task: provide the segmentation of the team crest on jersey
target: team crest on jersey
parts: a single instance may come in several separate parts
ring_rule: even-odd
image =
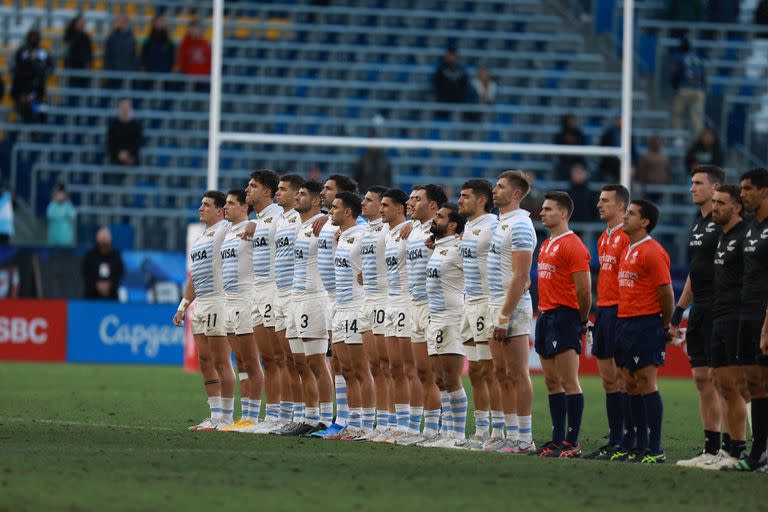
[[[509,226],[507,224],[503,224],[501,227],[502,230],[504,230],[508,229]]]
[[[768,228],[766,229],[764,229],[761,234],[761,239],[765,239],[768,238]]]
[[[697,223],[693,228],[692,231],[695,232],[697,231],[699,226],[698,225]]]
[[[264,222],[269,224],[270,223],[272,222],[273,218],[274,217],[269,217],[265,219],[264,218]]]
[[[379,227],[375,227],[374,230],[376,232],[381,232],[383,228],[383,226],[377,226]]]
[[[441,250],[440,253],[441,255],[446,256],[448,254],[448,250],[446,248],[445,250]]]
[[[310,231],[312,230],[308,231],[304,233],[305,237],[311,237],[312,235],[312,231]]]
[[[398,236],[394,238],[395,243],[396,242],[400,242],[401,239],[400,236]]]
[[[551,253],[552,254],[554,255],[558,250],[559,248],[559,243],[552,248]]]
[[[710,222],[705,229],[706,232],[713,232],[715,229],[715,224],[712,222]]]
[[[632,257],[632,262],[633,264],[636,263],[638,256],[638,251],[636,251],[632,254],[631,259]]]
[[[215,236],[215,232],[208,232],[207,234],[206,232],[206,237],[213,237]]]
[[[476,236],[480,235],[481,231],[480,229],[476,229],[478,230],[473,230],[473,234]]]
[[[751,229],[746,233],[746,237],[750,237],[752,233]]]
[[[349,244],[353,244],[355,240],[355,237],[348,237],[350,238],[346,238],[346,239]]]
[[[291,217],[293,218],[290,218],[288,222],[291,223],[296,223],[297,220],[296,217]]]
[[[620,240],[620,235],[617,235],[614,239],[613,243],[615,247],[616,246]]]

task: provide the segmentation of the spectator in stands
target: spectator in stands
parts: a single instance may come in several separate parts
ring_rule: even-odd
[[[670,182],[669,163],[668,156],[664,153],[661,140],[658,136],[650,136],[647,141],[647,152],[640,158],[636,169],[636,173],[635,177],[637,181],[648,184],[666,184]]]
[[[665,16],[668,21],[705,21],[704,4],[703,0],[666,0]],[[728,0],[732,2],[737,0]]]
[[[123,99],[119,101],[118,116],[110,121],[108,128],[107,139],[110,161],[113,165],[134,166],[139,165],[140,150],[143,142],[143,138],[141,125],[133,118],[133,109],[130,99]]]
[[[440,64],[435,71],[433,78],[433,89],[436,102],[458,104],[468,102],[469,94],[469,75],[459,61],[458,52],[456,48],[450,47],[446,52]],[[450,118],[450,112],[446,111],[441,111],[436,113],[437,118]]]
[[[476,75],[471,82],[473,93],[477,102],[483,104],[491,104],[495,103],[496,96],[498,87],[496,82],[491,79],[489,71],[486,66],[480,66],[477,71]]]
[[[714,132],[710,128],[705,128],[701,133],[698,138],[688,150],[685,157],[685,163],[686,173],[698,165],[702,165],[706,164],[721,167],[724,165],[724,158],[720,144]]]
[[[47,208],[46,216],[48,223],[48,244],[56,246],[71,247],[74,243],[75,222],[77,214],[75,209],[70,200],[64,184],[59,183],[54,186],[52,199]]]
[[[168,33],[166,16],[161,14],[157,16],[153,19],[150,32],[143,44],[141,54],[141,64],[143,69],[148,72],[161,73],[169,73],[173,70],[175,62],[175,46]]]
[[[585,135],[579,126],[576,116],[572,114],[567,114],[561,117],[561,131],[554,137],[554,144],[561,145],[586,145],[587,141]],[[556,175],[558,180],[566,180],[570,179],[570,170],[574,164],[579,164],[585,167],[587,166],[585,158],[579,155],[559,155],[557,159]]]
[[[40,32],[33,28],[27,33],[25,42],[16,52],[12,66],[13,77],[11,94],[18,113],[24,123],[44,122],[47,109],[46,103],[46,81],[53,68],[53,62],[47,51],[41,47]]]
[[[82,269],[84,281],[84,297],[90,299],[117,300],[119,286],[124,274],[124,267],[122,257],[119,251],[112,248],[112,239],[110,231],[106,228],[100,228],[96,235],[96,246],[85,254]]]
[[[574,204],[574,210],[570,220],[573,222],[591,222],[597,220],[597,209],[596,207],[599,194],[589,188],[589,172],[585,166],[579,163],[575,163],[570,170],[569,188],[568,192],[572,199]]]
[[[14,200],[10,190],[7,190],[1,178],[0,179],[0,246],[8,245],[11,239],[14,235],[14,217],[13,204]]]
[[[371,186],[378,185],[389,187],[393,187],[393,174],[391,165],[385,151],[381,148],[369,147],[365,151],[360,157],[355,165],[353,174],[354,179],[358,182],[358,188],[364,194]],[[375,137],[375,134],[371,134],[370,137]]]
[[[123,14],[118,14],[115,18],[113,25],[113,29],[107,39],[104,54],[104,69],[107,71],[123,71],[134,72],[139,70],[139,62],[136,50],[137,43],[133,33],[129,26],[128,18]],[[122,87],[122,80],[113,78],[106,81],[106,86],[110,88],[118,88]]]
[[[602,157],[599,164],[599,172],[601,180],[610,183],[618,183],[620,180],[620,171],[621,167],[620,160],[616,157],[608,156],[610,157]],[[600,145],[608,147],[621,147],[621,131],[622,121],[621,116],[614,116],[613,124],[605,130],[600,138]],[[633,166],[637,159],[637,153],[633,138],[631,141],[631,160]]]
[[[680,42],[676,58],[676,63],[671,85],[676,92],[673,102],[674,113],[673,122],[673,128],[679,131],[683,129],[685,112],[688,112],[689,124],[688,128],[691,134],[700,133],[704,126],[704,109],[706,98],[706,80],[704,68],[701,61],[693,50],[688,39],[684,36]]]
[[[69,69],[80,70],[88,70],[91,68],[93,59],[91,38],[85,31],[85,19],[82,13],[79,13],[68,25],[65,32],[64,39],[66,45],[64,61],[64,66]],[[69,84],[72,87],[87,87],[89,83],[89,79],[84,76],[71,77]]]
[[[210,75],[211,63],[211,47],[208,41],[204,38],[198,19],[193,19],[189,23],[187,32],[179,47],[179,54],[178,59],[180,71],[185,74],[190,75],[206,76]],[[206,83],[201,83],[203,91]],[[200,87],[196,83],[196,90]]]

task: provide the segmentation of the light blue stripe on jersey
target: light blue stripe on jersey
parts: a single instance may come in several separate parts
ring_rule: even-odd
[[[402,299],[407,298],[408,294],[408,288],[406,256],[407,251],[405,242],[400,237],[400,229],[395,233],[388,233],[385,254],[385,260],[387,268],[388,297]]]
[[[297,233],[300,226],[300,219],[296,211],[287,216],[283,216],[278,225],[275,235],[274,273],[276,286],[281,290],[290,290],[293,284],[294,264],[294,245]]]
[[[332,296],[335,292],[335,274],[334,265],[335,237],[338,227],[333,225],[329,218],[319,234],[317,254],[318,267],[322,283],[328,294]]]
[[[257,220],[257,226],[254,234],[253,253],[253,268],[254,276],[258,282],[262,283],[266,280],[270,280],[274,277],[273,268],[273,262],[275,251],[274,237],[276,226],[283,212],[283,208],[274,203],[266,207],[263,211],[259,213]]]
[[[481,217],[474,222],[468,222],[465,228],[461,243],[465,286],[465,293],[466,299],[479,299],[488,297],[488,255],[491,239],[498,222],[497,216],[488,214]]]
[[[365,226],[356,225],[343,233],[340,237],[337,246],[334,259],[335,264],[336,298],[336,304],[348,304],[358,302],[363,298],[362,287],[358,284],[357,277],[361,270],[360,253],[360,243]]]
[[[237,253],[239,244],[242,240],[239,237],[226,239],[222,245],[221,253],[222,257],[222,271],[223,287],[225,292],[234,292],[238,291],[238,257]]]
[[[491,245],[488,255],[488,268],[489,298],[493,301],[503,301],[512,276],[512,264],[511,253],[515,251],[533,251],[536,244],[536,234],[529,216],[527,212],[520,210],[516,210],[501,217],[492,237]],[[529,296],[529,292],[525,292],[524,297]]]
[[[310,241],[305,239],[299,240],[297,239],[294,243],[294,271],[292,285],[294,292],[302,292],[306,290],[308,278],[307,273],[309,266]]]
[[[361,248],[363,281],[364,290],[366,295],[372,297],[385,295],[387,290],[387,268],[385,260],[386,246],[385,240],[387,228],[380,219],[376,220],[368,224],[362,236]]]
[[[424,243],[425,238],[428,237],[429,229],[432,224],[431,220],[429,223],[421,224],[414,228],[410,234],[407,245],[408,276],[409,290],[413,301],[417,304],[425,304],[427,301],[426,278],[426,266],[432,251],[428,249]]]
[[[202,296],[210,295],[214,292],[213,275],[213,260],[214,238],[204,234],[193,243],[191,250],[191,276],[196,296]]]

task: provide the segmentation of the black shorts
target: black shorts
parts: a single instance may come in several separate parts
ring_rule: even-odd
[[[738,331],[737,356],[739,364],[744,365],[755,365],[768,366],[768,357],[762,354],[759,346],[760,342],[760,336],[766,312],[766,303],[759,305],[742,305],[739,321]]]
[[[739,320],[738,315],[721,317],[713,320],[712,341],[710,352],[710,361],[709,366],[712,368],[718,368],[738,365],[739,361],[737,356]]]
[[[581,325],[579,311],[566,307],[560,307],[542,313],[537,317],[535,333],[535,349],[540,358],[549,359],[568,350],[575,350],[577,354],[581,354]]]
[[[685,335],[687,352],[690,362],[692,368],[709,366],[709,353],[711,345],[712,323],[712,309],[710,304],[694,303],[689,314],[687,330]]]
[[[618,366],[631,371],[638,370],[648,366],[664,366],[666,335],[660,315],[646,315],[637,317],[619,318],[617,322],[616,334],[617,339],[615,359]]]
[[[606,359],[614,357],[616,349],[616,326],[618,315],[618,306],[606,306],[597,308],[595,323],[593,333],[592,355],[599,359]]]

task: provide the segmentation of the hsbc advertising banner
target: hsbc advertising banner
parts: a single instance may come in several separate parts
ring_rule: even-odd
[[[66,357],[67,335],[67,302],[62,300],[0,300],[0,360],[33,361],[64,361]]]

